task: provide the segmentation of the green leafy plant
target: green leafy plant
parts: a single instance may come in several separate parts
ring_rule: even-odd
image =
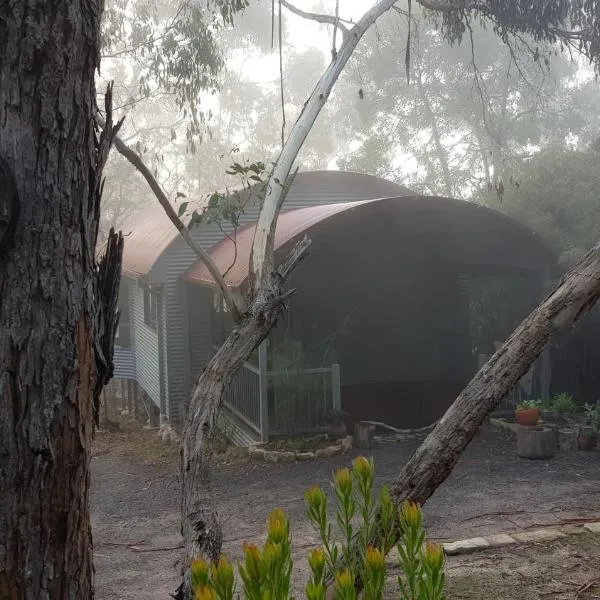
[[[600,430],[600,404],[593,405],[589,403],[584,404],[585,424],[593,427],[596,431]]]
[[[328,586],[332,586],[335,600],[383,600],[386,576],[385,556],[391,550],[394,530],[399,526],[403,534],[397,546],[402,573],[399,578],[400,600],[441,600],[444,596],[444,553],[441,546],[427,541],[423,527],[421,509],[417,504],[406,502],[399,511],[394,505],[388,488],[384,486],[377,497],[374,491],[374,462],[359,455],[353,462],[352,468],[341,468],[334,473],[332,481],[336,506],[334,521],[329,518],[327,494],[318,486],[309,487],[305,495],[308,517],[319,533],[321,546],[310,551],[308,558],[310,575],[305,587],[305,599],[310,600],[325,600]],[[276,508],[269,516],[267,523],[267,538],[262,549],[252,544],[243,544],[244,558],[238,569],[242,585],[242,597],[246,600],[287,600],[290,596],[292,568],[290,527],[285,512]],[[200,559],[191,564],[191,583],[195,600],[234,600],[235,582],[233,569],[227,559],[223,557],[213,566]],[[356,583],[358,576],[365,586],[358,593]]]
[[[554,396],[552,400],[552,411],[559,419],[566,420],[571,419],[575,416],[578,407],[571,395],[563,392]]]
[[[517,404],[517,410],[524,410],[538,408],[542,409],[542,401],[537,399],[532,399],[530,400],[523,400]]]

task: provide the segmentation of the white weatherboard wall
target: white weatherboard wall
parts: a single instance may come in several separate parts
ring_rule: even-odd
[[[187,316],[197,310],[206,311],[206,302],[200,302],[196,305],[188,305],[188,295],[181,277],[198,258],[181,238],[177,237],[157,261],[149,275],[153,282],[164,283],[164,302],[166,318],[166,353],[165,370],[168,375],[166,389],[167,414],[172,424],[182,422],[181,408],[191,391],[193,382],[210,357],[211,332],[207,330],[206,355],[199,358],[196,351],[193,373],[191,367],[190,338],[190,320]],[[287,195],[283,209],[286,210],[308,206],[412,194],[409,190],[391,182],[342,172],[319,172],[315,173],[301,173]],[[216,224],[199,226],[192,231],[195,240],[208,250],[223,239],[224,233]],[[240,219],[240,226],[257,220],[259,207],[255,204],[247,207]],[[157,373],[159,369],[158,360],[152,357]],[[151,379],[146,368],[145,377]],[[197,335],[193,344],[199,343]],[[143,322],[143,308],[142,304],[142,326]],[[138,374],[141,366],[138,362]],[[158,379],[152,383],[159,384]]]

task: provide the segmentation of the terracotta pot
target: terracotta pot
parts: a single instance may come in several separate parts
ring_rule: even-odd
[[[577,441],[579,450],[588,451],[592,450],[596,447],[597,443],[597,435],[595,431],[591,429],[582,429],[579,434]]]
[[[526,409],[516,409],[515,414],[517,424],[524,426],[533,426],[537,425],[541,412],[539,408],[530,408]]]

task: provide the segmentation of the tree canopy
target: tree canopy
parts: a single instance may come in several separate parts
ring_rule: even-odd
[[[563,267],[570,267],[597,241],[600,230],[600,199],[598,195],[600,188],[600,154],[596,148],[585,151],[576,151],[563,148],[552,148],[533,157],[512,174],[510,182],[506,187],[501,202],[495,194],[483,194],[480,199],[484,203],[528,225],[541,236],[556,253]]]

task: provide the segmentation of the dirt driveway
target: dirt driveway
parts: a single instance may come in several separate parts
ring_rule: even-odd
[[[175,450],[156,442],[152,434],[146,432],[130,436],[114,434],[99,437],[92,463],[92,515],[95,544],[96,596],[99,600],[144,600],[168,598],[178,584],[179,532],[179,487]],[[600,517],[600,453],[562,453],[550,461],[530,461],[518,458],[515,453],[515,441],[511,434],[488,429],[479,434],[470,446],[452,475],[423,508],[430,536],[439,540],[449,540],[567,521],[577,517]],[[275,506],[283,507],[291,517],[297,566],[304,567],[306,548],[317,540],[304,515],[304,490],[313,483],[327,487],[332,470],[348,463],[357,452],[353,451],[345,456],[314,462],[283,464],[240,462],[219,465],[215,472],[215,491],[220,503],[225,536],[225,551],[233,558],[238,558],[241,541],[261,539],[267,514]],[[419,443],[413,442],[385,444],[373,451],[379,481],[390,481],[410,456]]]

